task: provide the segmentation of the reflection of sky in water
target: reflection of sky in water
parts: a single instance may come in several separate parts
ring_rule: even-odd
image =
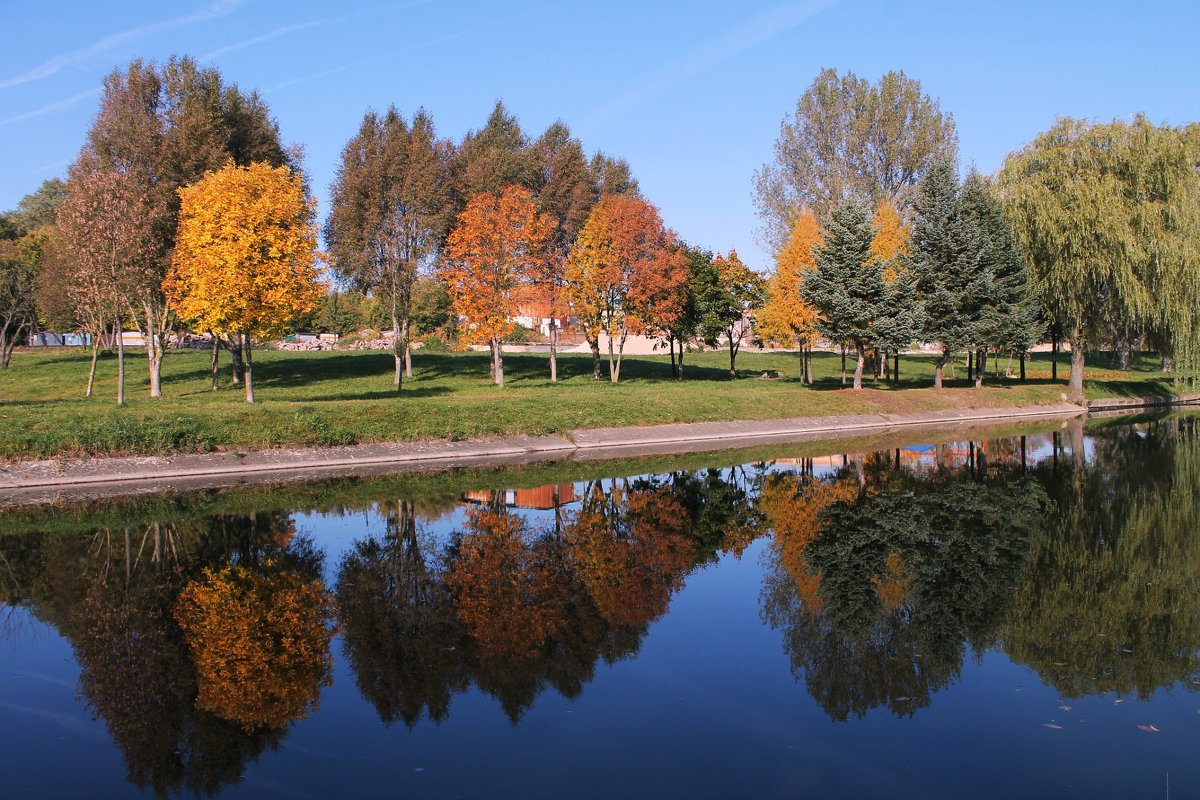
[[[651,623],[636,653],[609,663],[599,659],[579,696],[570,700],[547,686],[514,726],[494,698],[474,684],[452,696],[449,716],[439,724],[422,717],[410,730],[401,722],[386,726],[360,692],[340,639],[334,640],[334,685],[322,691],[320,711],[292,725],[280,748],[247,763],[242,781],[221,791],[226,797],[809,797],[974,798],[1163,796],[1167,771],[1176,797],[1190,796],[1200,785],[1200,769],[1193,752],[1200,725],[1200,701],[1187,684],[1158,689],[1145,701],[1104,692],[1066,700],[1029,666],[1011,661],[1000,646],[967,653],[958,675],[909,718],[881,706],[836,723],[813,697],[781,645],[781,631],[764,624],[763,597],[777,557],[765,536],[750,545],[740,559],[729,555],[688,573],[667,614]],[[138,796],[104,721],[95,719],[76,691],[79,670],[69,641],[25,608],[5,608],[0,623],[0,731],[6,732],[0,763],[6,774],[5,796],[32,797],[93,796]],[[325,553],[326,582],[333,586],[341,562],[359,540],[386,535],[386,507],[362,511],[294,514],[297,525]],[[467,505],[460,504],[417,526],[443,546],[464,523]],[[1025,457],[1030,467],[1054,457],[1050,435],[1028,436]],[[934,450],[919,445],[901,451],[904,467],[918,471],[933,467]],[[842,457],[811,460],[814,475],[827,478],[842,469]],[[553,527],[553,510],[521,509],[535,530]],[[768,474],[798,473],[806,462],[765,464]],[[941,447],[956,464],[971,450],[965,442]],[[566,510],[574,515],[587,483],[578,482]],[[1089,441],[1084,454],[1094,464],[1102,453]]]

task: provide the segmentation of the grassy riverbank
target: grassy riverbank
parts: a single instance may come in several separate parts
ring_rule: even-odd
[[[589,355],[560,356],[560,383],[550,384],[545,354],[505,355],[506,389],[498,389],[489,381],[485,353],[428,353],[415,356],[415,375],[399,396],[391,385],[391,355],[371,352],[258,352],[255,357],[256,405],[243,403],[240,388],[229,385],[226,365],[223,390],[209,392],[208,354],[194,351],[170,352],[164,362],[162,399],[148,399],[144,357],[137,351],[128,359],[127,406],[115,408],[115,356],[101,360],[95,397],[82,398],[88,358],[78,351],[18,351],[9,369],[0,373],[0,458],[8,460],[66,455],[147,454],[427,439],[461,439],[518,433],[547,434],[591,427],[869,413],[902,413],[964,407],[1024,406],[1059,400],[1064,386],[1050,382],[1047,357],[1030,364],[1028,383],[988,376],[989,386],[979,391],[966,385],[964,363],[940,393],[930,389],[934,359],[919,355],[902,357],[900,385],[871,382],[859,393],[841,387],[839,357],[820,353],[815,360],[817,386],[805,388],[796,377],[799,359],[792,353],[743,353],[738,359],[739,379],[730,379],[725,352],[689,354],[686,381],[672,380],[666,356],[627,357],[620,384],[592,381]],[[1089,372],[1089,397],[1159,395],[1171,393],[1171,383],[1145,358],[1134,372],[1119,372],[1103,361]],[[782,372],[785,379],[760,380],[756,377],[768,369]],[[1065,380],[1067,365],[1060,363],[1060,376]]]

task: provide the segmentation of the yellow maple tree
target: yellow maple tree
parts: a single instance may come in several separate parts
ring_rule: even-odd
[[[309,197],[298,174],[285,167],[273,168],[262,162],[239,168],[231,163],[219,171],[207,173],[200,181],[179,190],[181,206],[177,240],[172,263],[163,287],[177,314],[198,329],[241,336],[245,353],[245,385],[247,402],[254,402],[250,345],[251,336],[269,336],[283,331],[290,320],[315,308],[325,292],[316,259],[315,201]]]
[[[821,230],[814,214],[806,209],[802,212],[793,229],[788,243],[779,255],[775,270],[767,280],[767,301],[757,315],[758,336],[766,343],[777,346],[799,347],[802,355],[802,381],[812,384],[811,351],[819,337],[816,327],[818,316],[814,308],[802,299],[800,290],[806,272],[816,267],[812,249],[821,242]]]

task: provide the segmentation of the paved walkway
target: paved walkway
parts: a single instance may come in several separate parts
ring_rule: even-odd
[[[706,451],[764,444],[840,438],[915,429],[943,429],[962,425],[1073,417],[1085,412],[1078,406],[1064,403],[1022,408],[967,409],[904,415],[863,415],[753,421],[735,421],[579,430],[564,436],[513,436],[460,442],[432,441],[369,444],[324,448],[288,448],[257,451],[175,455],[163,457],[112,457],[88,459],[55,459],[0,466],[0,505],[17,505],[76,497],[96,497],[138,492],[234,485],[251,481],[293,479],[516,464],[569,458],[589,460],[680,452]]]

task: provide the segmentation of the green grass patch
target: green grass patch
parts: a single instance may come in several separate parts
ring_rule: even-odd
[[[1030,365],[1028,383],[988,374],[987,387],[977,391],[965,381],[965,361],[956,364],[943,391],[932,390],[933,357],[903,356],[899,385],[870,380],[860,393],[842,387],[839,356],[819,353],[815,359],[816,387],[804,387],[798,379],[799,357],[790,353],[744,353],[738,358],[739,376],[733,380],[723,351],[688,354],[685,381],[673,380],[667,356],[627,356],[619,385],[592,381],[590,355],[560,355],[558,384],[549,383],[546,354],[506,354],[506,386],[502,391],[489,381],[486,353],[418,352],[414,359],[415,375],[398,394],[391,383],[393,364],[390,354],[361,351],[309,352],[261,351],[255,354],[256,405],[244,404],[240,387],[231,386],[225,365],[222,390],[210,392],[207,352],[169,351],[164,361],[162,399],[150,400],[144,357],[137,350],[127,359],[127,406],[114,406],[116,359],[111,353],[100,360],[94,397],[82,397],[88,362],[86,354],[73,350],[27,350],[16,353],[9,369],[0,372],[0,458],[9,460],[42,457],[165,453],[435,439],[458,440],[519,433],[546,434],[593,427],[871,413],[901,413],[970,407],[1031,405],[1059,400],[1069,365],[1060,362],[1060,382],[1049,381],[1049,356],[1039,355]],[[1101,357],[1093,369],[1087,392],[1094,397],[1171,394],[1175,387],[1147,356],[1130,372],[1120,372]],[[784,379],[760,380],[756,376],[775,369]]]

